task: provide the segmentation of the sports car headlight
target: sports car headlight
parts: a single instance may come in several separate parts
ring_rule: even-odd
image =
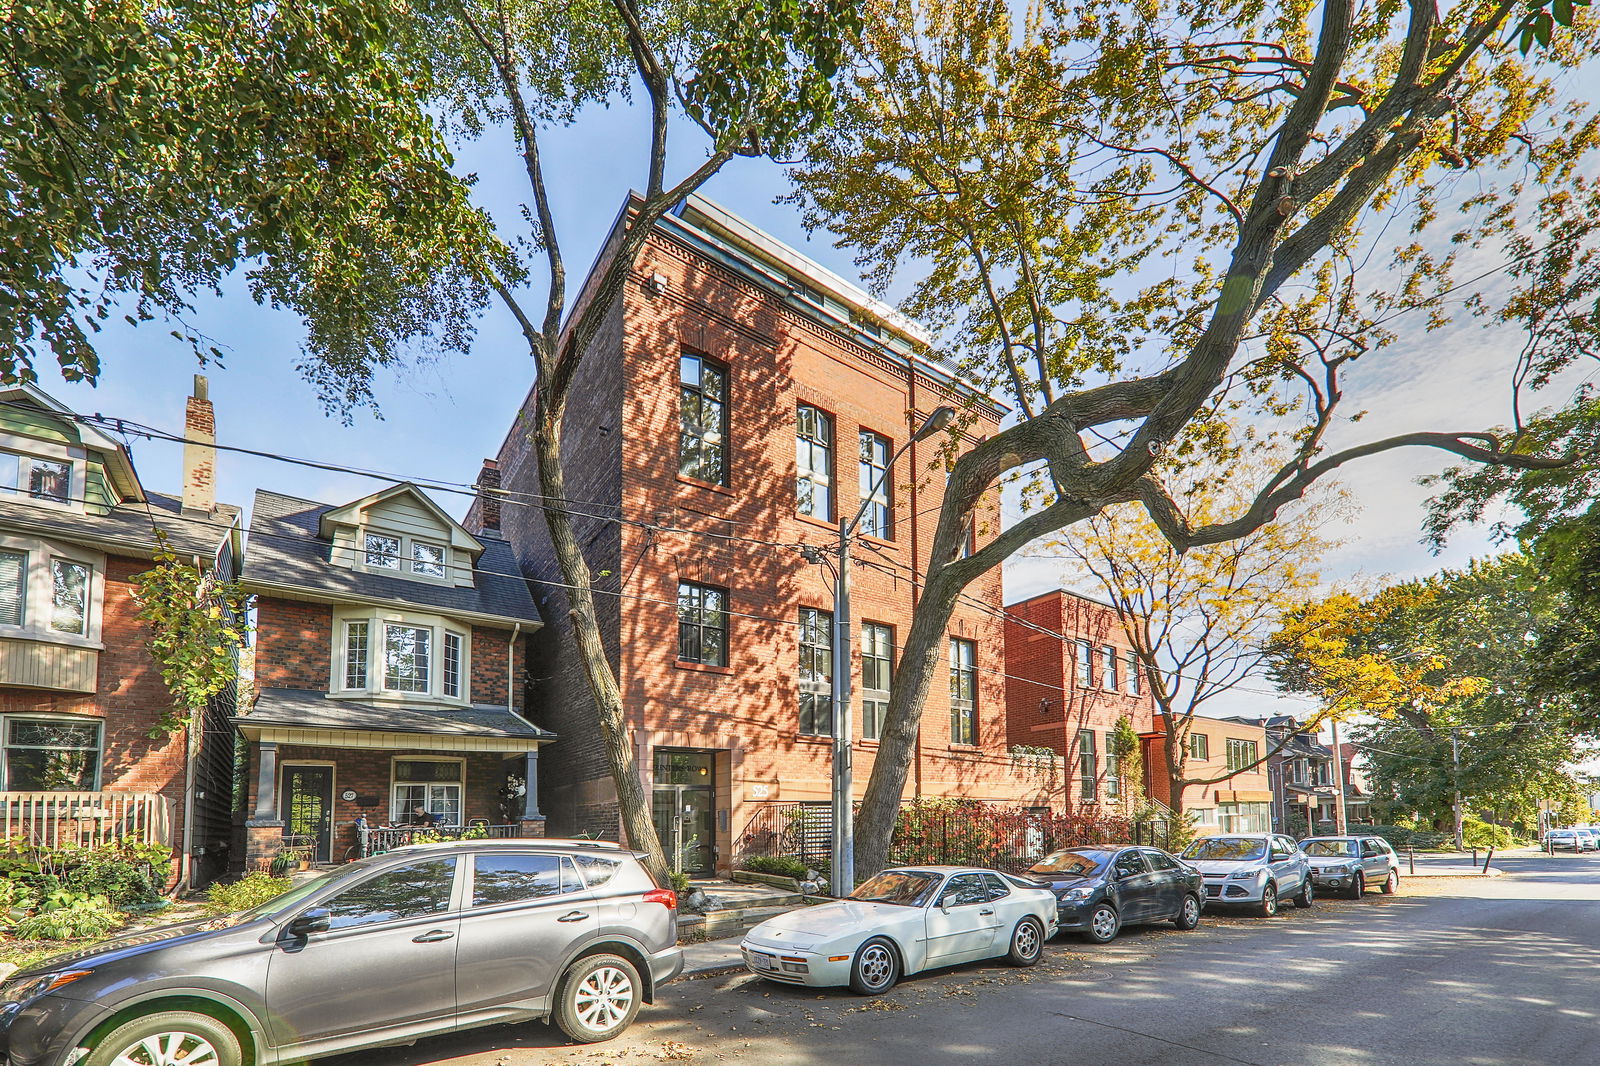
[[[1236,880],[1246,880],[1255,879],[1262,871],[1258,868],[1254,869],[1243,869],[1235,871],[1229,875],[1229,879]]]
[[[79,979],[90,974],[92,970],[73,970],[56,972],[9,980],[0,985],[0,1004],[24,1003]]]

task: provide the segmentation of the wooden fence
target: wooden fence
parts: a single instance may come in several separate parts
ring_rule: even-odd
[[[70,844],[91,847],[115,841],[129,840],[172,846],[172,804],[160,794],[105,792],[38,792],[0,791],[0,838],[23,839],[42,846],[57,847]]]

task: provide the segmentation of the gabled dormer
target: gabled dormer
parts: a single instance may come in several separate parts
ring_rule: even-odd
[[[400,483],[321,515],[318,535],[331,543],[330,563],[355,571],[433,584],[467,588],[474,587],[474,567],[485,546],[411,483]]]
[[[0,388],[0,497],[35,505],[45,512],[53,509],[91,515],[105,515],[120,504],[145,502],[145,494],[125,447],[98,430],[79,421],[74,412],[32,385],[19,384]]]

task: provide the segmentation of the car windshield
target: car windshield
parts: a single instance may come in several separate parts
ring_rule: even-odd
[[[1217,837],[1201,839],[1192,843],[1183,853],[1184,858],[1197,861],[1248,861],[1264,858],[1266,851],[1265,842],[1259,839]]]
[[[889,871],[877,875],[855,889],[851,895],[852,899],[908,906],[921,906],[929,899],[942,880],[941,876],[929,872],[907,871]]]
[[[1357,855],[1356,843],[1352,840],[1332,839],[1314,839],[1302,841],[1302,849],[1308,856],[1319,857],[1353,857]]]
[[[1067,850],[1051,854],[1028,869],[1029,874],[1053,877],[1090,877],[1103,868],[1108,859],[1109,853],[1097,851],[1077,850]]]

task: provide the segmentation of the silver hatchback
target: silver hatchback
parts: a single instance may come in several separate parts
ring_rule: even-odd
[[[1384,894],[1394,893],[1399,884],[1399,861],[1389,844],[1379,836],[1348,835],[1316,837],[1301,841],[1301,847],[1310,862],[1314,883],[1319,887],[1346,894],[1351,898],[1360,898],[1367,887],[1379,887]]]
[[[659,987],[683,968],[676,940],[676,894],[656,886],[635,852],[592,842],[508,838],[410,846],[340,867],[248,912],[123,937],[43,961],[0,983],[0,1061],[12,1066],[124,1066],[135,1063],[273,1066],[501,1022],[551,1018],[573,1041],[594,1042],[620,1034]]]

